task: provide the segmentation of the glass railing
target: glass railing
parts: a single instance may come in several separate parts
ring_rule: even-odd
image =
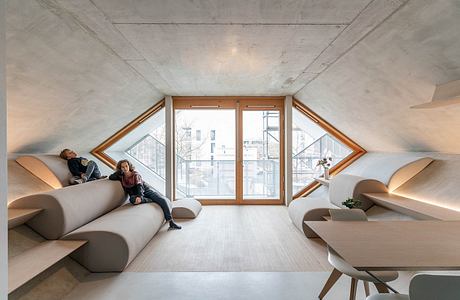
[[[176,189],[179,194],[187,196],[197,196],[202,198],[229,199],[235,197],[235,160],[187,160],[176,154]],[[332,167],[349,155],[353,151],[326,133],[293,156],[293,190],[295,194],[315,179],[323,174],[322,168],[316,167],[318,160],[327,157],[332,157]],[[245,198],[262,199],[279,197],[279,160],[244,160],[243,177],[243,193]],[[147,135],[125,152],[131,156],[165,181],[165,156],[166,146],[151,135]]]
[[[319,160],[326,157],[331,157],[332,161],[331,168],[353,152],[347,147],[328,134],[325,134],[319,138],[293,156],[292,166],[293,164],[293,192],[296,193],[313,181],[315,177],[320,177],[323,173],[323,169],[317,166],[318,159]]]

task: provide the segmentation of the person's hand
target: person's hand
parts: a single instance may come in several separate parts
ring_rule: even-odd
[[[135,204],[140,204],[141,202],[141,198],[140,197],[136,197],[135,202]]]

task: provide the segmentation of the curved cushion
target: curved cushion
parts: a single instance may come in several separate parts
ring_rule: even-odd
[[[329,208],[338,208],[329,202],[327,198],[309,196],[307,197],[296,199],[290,202],[288,209],[289,215],[294,225],[300,230],[304,232],[307,237],[318,237],[303,221],[323,221],[323,216],[329,216]]]
[[[19,164],[33,174],[52,187],[58,189],[69,185],[69,180],[72,176],[67,166],[67,162],[56,155],[30,155],[18,157],[16,160]]]
[[[392,294],[389,293],[385,294],[378,294],[372,295],[366,298],[366,300],[410,300],[410,299],[408,295],[400,294]]]
[[[384,193],[388,192],[387,187],[381,182],[377,180],[373,179],[368,179],[358,176],[346,174],[339,174],[331,179],[329,187],[329,198],[331,203],[342,208],[347,208],[341,203],[349,198],[359,199],[362,203],[361,209],[366,210],[370,208],[374,203],[360,194],[365,193]]]
[[[202,208],[202,206],[200,202],[195,199],[191,198],[187,198],[183,199],[180,199],[172,202],[172,215],[174,219],[192,219],[197,217],[200,212]]]
[[[121,272],[139,253],[158,231],[164,222],[164,217],[160,206],[154,203],[144,203],[146,204],[136,205],[126,204],[84,226],[66,235],[63,239],[68,240],[87,240],[90,241],[70,256],[92,272]]]
[[[378,281],[363,271],[359,271],[353,267],[345,261],[332,249],[328,246],[328,260],[332,266],[341,272],[349,276],[357,279],[366,281],[371,282],[378,283]],[[371,273],[384,282],[389,282],[394,280],[398,278],[398,272],[394,271],[375,271]]]
[[[377,153],[368,153],[350,167],[344,173],[377,180],[386,185],[391,192],[409,180],[429,165],[434,159],[427,157],[422,157],[409,153],[399,154]]]
[[[119,181],[98,180],[83,184],[68,187],[47,192],[28,196],[17,199],[9,204],[8,208],[40,208],[44,210],[26,223],[28,225],[37,232],[48,239],[57,239],[66,234],[123,204],[126,200],[126,196]]]

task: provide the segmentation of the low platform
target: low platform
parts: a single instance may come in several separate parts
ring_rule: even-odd
[[[79,248],[84,245],[87,241],[67,241],[55,240],[53,241],[46,241],[35,247],[22,253],[22,254],[15,256],[8,261],[8,293],[12,292],[33,278],[53,265]]]
[[[183,199],[179,199],[175,201],[172,202],[172,215],[174,219],[193,219],[197,217],[200,212],[202,208],[202,206],[200,202],[193,198],[185,198]]]
[[[8,211],[8,229],[10,229],[23,224],[42,211],[44,209],[15,209],[9,208]]]

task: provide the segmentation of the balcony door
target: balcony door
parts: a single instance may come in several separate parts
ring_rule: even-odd
[[[283,204],[283,137],[281,133],[283,129],[283,98],[191,97],[174,97],[175,141],[175,198],[195,197],[205,204]]]

